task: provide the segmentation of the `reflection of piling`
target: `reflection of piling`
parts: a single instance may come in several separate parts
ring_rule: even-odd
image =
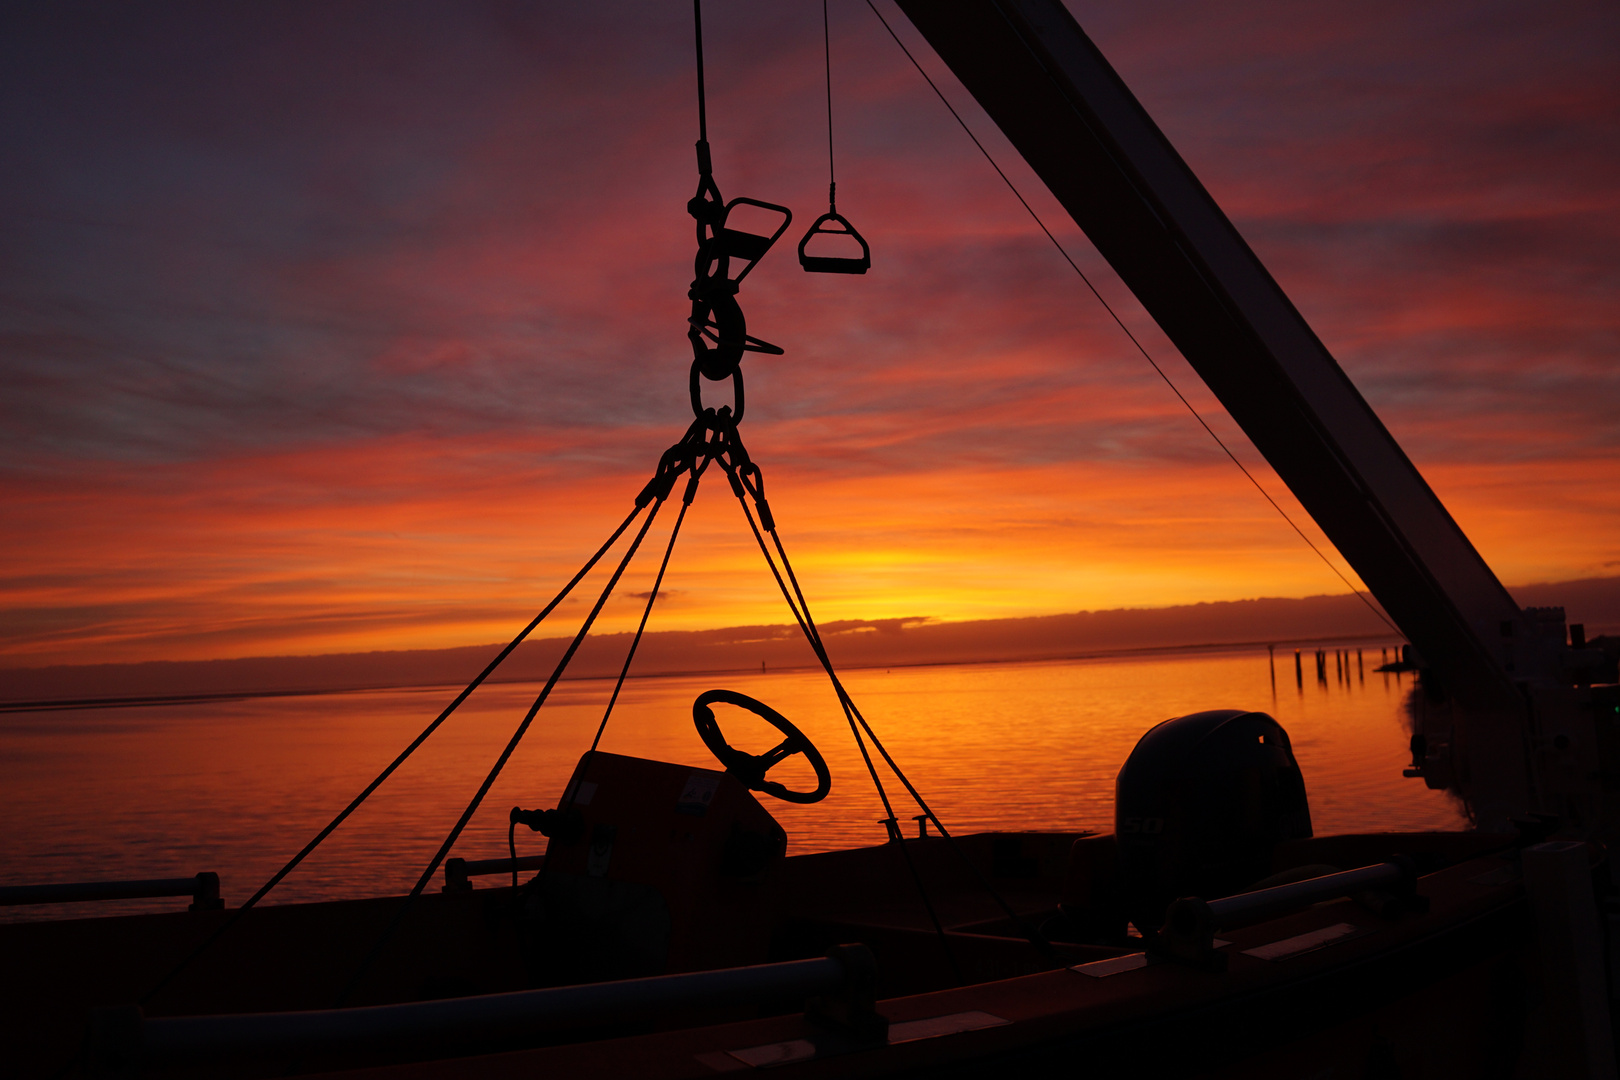
[[[1294,657],[1295,661],[1296,681],[1297,688],[1302,690],[1303,686],[1303,677],[1302,670],[1301,651],[1296,648]]]
[[[1327,681],[1326,676],[1326,654],[1324,650],[1318,648],[1315,655],[1317,679],[1319,683],[1325,685]]]

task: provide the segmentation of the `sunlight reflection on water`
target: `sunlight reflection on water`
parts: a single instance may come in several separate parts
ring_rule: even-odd
[[[1279,653],[1275,696],[1264,650],[1075,661],[855,670],[845,684],[900,764],[951,830],[1111,828],[1114,776],[1140,735],[1162,719],[1208,708],[1241,707],[1270,712],[1287,728],[1306,779],[1316,833],[1463,827],[1463,818],[1448,798],[1400,775],[1408,759],[1400,705],[1411,682],[1372,672],[1317,684],[1308,655],[1304,690],[1295,690],[1292,654]],[[6,778],[0,856],[7,884],[188,875],[207,868],[221,873],[226,904],[239,904],[323,825],[450,700],[453,690],[430,688],[0,716],[0,764]],[[414,883],[537,692],[535,683],[485,686],[349,821],[270,896],[281,902],[406,891]],[[823,803],[799,807],[763,798],[790,836],[790,854],[880,843],[883,813],[829,686],[818,672],[645,678],[628,682],[601,746],[608,751],[715,768],[691,723],[691,701],[717,685],[755,696],[789,717],[823,750],[833,774],[833,792]],[[585,679],[558,687],[454,851],[470,859],[504,855],[507,809],[553,805],[601,717],[611,683]],[[0,920],[178,909],[181,899],[0,910]],[[757,753],[777,743],[776,733],[745,713],[724,709],[720,717],[731,744]],[[791,787],[811,788],[810,770],[796,757],[771,774]],[[914,810],[885,775],[908,833]],[[523,830],[519,853],[540,853],[544,839]]]

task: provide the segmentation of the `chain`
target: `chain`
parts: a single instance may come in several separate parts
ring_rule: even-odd
[[[765,495],[763,474],[744,446],[737,428],[737,419],[729,405],[718,409],[706,408],[691,424],[681,438],[663,454],[653,476],[643,489],[637,501],[662,501],[668,498],[682,475],[689,477],[682,501],[690,505],[701,476],[711,463],[718,463],[727,476],[734,494],[741,499],[745,495],[753,500],[767,528],[775,527]]]
[[[701,420],[710,410],[702,402],[702,381],[732,381],[733,399],[730,409],[732,423],[741,422],[744,410],[744,390],[740,364],[745,351],[782,355],[783,349],[747,334],[746,320],[737,296],[742,281],[788,227],[793,217],[789,208],[744,197],[725,202],[713,175],[712,156],[708,141],[701,10],[701,0],[694,0],[699,126],[696,154],[699,178],[695,195],[687,202],[687,211],[696,223],[697,252],[694,261],[694,277],[687,293],[691,303],[687,334],[693,353],[689,389],[694,415]],[[727,227],[730,214],[741,204],[782,216],[779,226],[768,236]]]

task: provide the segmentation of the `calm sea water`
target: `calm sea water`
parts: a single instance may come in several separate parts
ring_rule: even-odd
[[[1464,819],[1448,798],[1400,775],[1408,759],[1402,715],[1410,680],[1377,673],[1374,648],[1363,671],[1319,683],[1308,655],[1304,688],[1295,686],[1292,652],[1278,652],[1275,690],[1265,650],[1064,662],[851,670],[844,682],[897,760],[951,830],[1110,828],[1114,777],[1141,733],[1168,717],[1211,708],[1236,707],[1268,711],[1288,729],[1305,777],[1317,833],[1461,827]],[[227,904],[239,904],[338,811],[452,698],[453,689],[436,688],[0,715],[0,793],[7,828],[0,830],[0,884],[220,874]],[[483,687],[377,794],[269,897],[280,902],[404,892],[414,883],[532,701],[537,684]],[[639,679],[628,683],[602,741],[603,750],[715,768],[691,721],[691,700],[707,688],[725,687],[759,698],[793,720],[822,748],[833,774],[832,794],[818,805],[798,806],[763,798],[789,834],[791,854],[881,842],[881,808],[826,679],[808,672]],[[452,854],[477,859],[504,855],[508,808],[552,806],[601,718],[611,683],[588,680],[560,684]],[[182,899],[0,910],[0,920],[179,909]],[[757,753],[777,743],[775,732],[748,715],[724,708],[721,717],[731,744]],[[813,787],[809,769],[796,757],[771,774],[794,787]],[[541,852],[544,839],[520,829],[520,854]]]

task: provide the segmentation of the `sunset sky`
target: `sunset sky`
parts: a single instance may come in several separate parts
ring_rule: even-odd
[[[607,534],[688,421],[686,328],[696,125],[690,6],[668,2],[6,5],[0,27],[0,666],[439,647],[501,641],[522,625]],[[745,437],[820,618],[975,618],[1343,591],[1344,587],[1212,443],[1075,277],[861,2],[831,2],[839,206],[872,243],[867,277],[805,275],[791,250],[826,200],[821,4],[706,2],[711,137],[721,191],[791,205],[795,224],[742,288],[750,330],[788,353],[748,359]],[[1072,10],[1281,283],[1507,584],[1620,575],[1620,10],[1608,2],[1070,2]],[[687,629],[788,621],[722,477],[711,476],[692,509],[653,627]],[[1280,503],[1323,542],[1256,452],[889,0],[878,5],[1148,349]],[[663,518],[602,626],[633,627],[665,537]],[[551,632],[570,632],[593,594],[580,593]]]

